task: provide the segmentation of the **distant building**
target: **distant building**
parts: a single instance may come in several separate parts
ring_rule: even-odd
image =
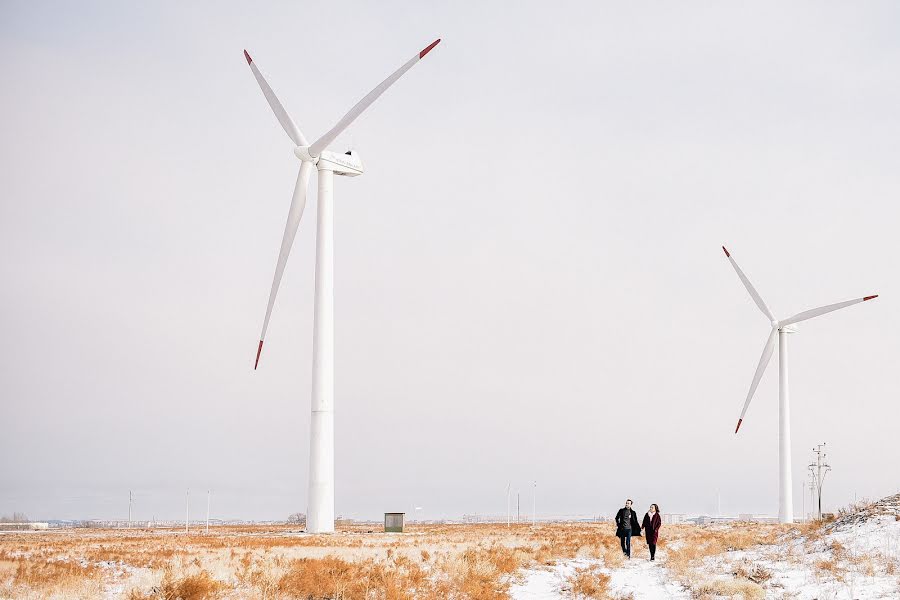
[[[5,523],[0,523],[0,530],[47,530],[50,525],[46,522],[9,522]]]
[[[661,516],[663,524],[677,524],[684,523],[686,519],[686,515],[681,513],[662,513]]]

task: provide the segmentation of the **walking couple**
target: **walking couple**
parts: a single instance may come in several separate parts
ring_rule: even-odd
[[[620,539],[622,551],[630,560],[631,556],[631,536],[641,536],[642,528],[649,548],[651,561],[655,560],[656,547],[661,526],[661,519],[658,504],[651,504],[641,523],[637,521],[637,514],[632,508],[632,500],[628,499],[625,503],[625,507],[619,510],[615,518],[617,529],[616,534]]]

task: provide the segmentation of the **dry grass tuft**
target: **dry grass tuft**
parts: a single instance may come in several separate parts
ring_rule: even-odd
[[[815,565],[818,573],[827,573],[836,580],[843,582],[845,578],[845,571],[836,559],[833,558],[819,561]]]
[[[695,594],[702,596],[711,596],[717,598],[741,598],[744,600],[764,600],[766,596],[765,590],[759,585],[747,580],[713,580],[705,582],[693,590]]]
[[[224,584],[212,578],[208,572],[202,571],[189,575],[177,576],[167,570],[161,585],[152,589],[148,592],[144,593],[134,590],[130,591],[129,600],[210,600],[219,597],[225,588]]]
[[[744,561],[736,566],[732,574],[739,579],[745,579],[757,584],[762,584],[768,581],[772,578],[772,573],[761,565],[753,564],[748,561]]]
[[[287,571],[277,582],[277,591],[287,597],[308,600],[331,598],[339,598],[350,600],[365,598],[373,578],[378,576],[373,571],[374,563],[356,564],[331,557],[320,559],[300,559],[292,562]]]
[[[592,568],[589,567],[576,569],[574,573],[569,577],[567,581],[571,588],[571,592],[575,598],[585,598],[601,600],[608,600],[610,596],[608,587],[610,576],[602,572],[596,567]]]

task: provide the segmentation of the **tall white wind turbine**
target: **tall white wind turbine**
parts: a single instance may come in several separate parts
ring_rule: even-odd
[[[779,523],[793,523],[791,455],[789,391],[787,340],[788,334],[797,332],[796,323],[820,316],[833,311],[876,298],[876,294],[804,311],[786,319],[779,321],[745,275],[727,249],[723,246],[725,254],[756,305],[769,320],[771,328],[734,432],[737,434],[755,392],[774,351],[776,334],[778,338],[779,356]]]
[[[285,267],[306,202],[307,185],[313,166],[318,170],[318,203],[316,251],[313,356],[307,531],[314,533],[334,532],[334,510],[333,341],[333,175],[355,177],[363,173],[362,161],[351,151],[342,154],[331,152],[327,148],[348,127],[383,93],[439,43],[439,38],[419,52],[364,97],[326,133],[310,144],[282,105],[246,50],[244,55],[252,72],[277,119],[295,146],[294,153],[301,162],[282,240],[253,369],[257,368],[275,300]]]

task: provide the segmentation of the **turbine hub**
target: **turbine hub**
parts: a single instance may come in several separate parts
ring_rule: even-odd
[[[315,165],[318,161],[318,157],[312,157],[309,153],[309,146],[298,146],[294,148],[294,153],[300,160],[305,161],[311,162]]]

